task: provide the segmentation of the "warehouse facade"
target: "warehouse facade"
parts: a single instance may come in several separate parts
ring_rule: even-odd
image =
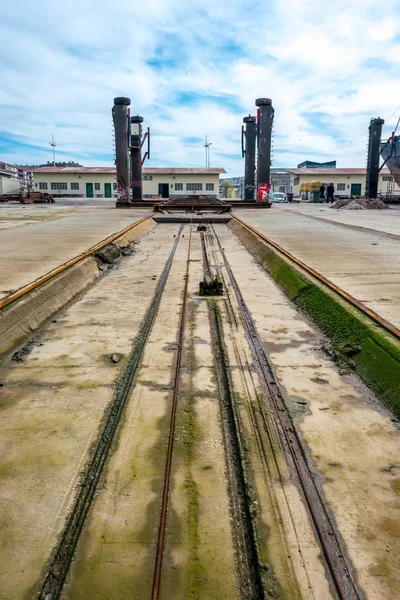
[[[300,196],[300,188],[301,184],[313,181],[319,181],[327,185],[333,183],[335,190],[335,196],[365,196],[366,172],[366,168],[350,168],[300,169],[296,169],[289,169],[291,190],[295,197]],[[394,183],[392,178],[388,169],[383,168],[379,175],[378,188],[378,195],[384,196],[392,190],[394,194],[400,194],[400,188]]]
[[[46,192],[59,196],[92,197],[98,198],[105,197],[115,197],[117,188],[115,167],[55,167],[47,166],[33,169],[34,190]],[[192,195],[218,195],[219,187],[219,176],[227,171],[221,168],[143,168],[143,197],[151,198]]]

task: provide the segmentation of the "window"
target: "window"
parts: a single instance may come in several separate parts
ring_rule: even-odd
[[[51,190],[67,190],[67,183],[52,182],[51,185]]]
[[[175,183],[175,190],[178,191],[183,191],[183,183]]]
[[[94,189],[97,191],[100,191],[100,183],[95,183],[94,185]]]
[[[154,178],[150,175],[144,175],[143,179],[147,181],[150,181]]]
[[[206,183],[206,191],[214,191],[214,183]]]
[[[113,190],[117,190],[117,184],[115,181],[113,184]]]
[[[346,188],[346,184],[342,183],[338,183],[340,184],[337,184],[337,191],[345,191]]]
[[[71,183],[71,190],[79,190],[79,183]]]
[[[393,181],[393,178],[390,176],[383,176],[383,181],[386,182]]]
[[[42,190],[46,190],[48,189],[48,185],[47,182],[39,182],[39,189]]]
[[[202,183],[187,183],[186,186],[186,190],[189,191],[202,191],[203,187]]]
[[[300,181],[300,177],[295,177],[293,183],[294,187],[295,186],[299,185]]]
[[[279,192],[281,193],[285,193],[285,186],[279,186]]]

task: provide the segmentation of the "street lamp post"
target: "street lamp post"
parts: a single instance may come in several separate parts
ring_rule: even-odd
[[[54,133],[52,136],[52,141],[50,142],[49,143],[53,150],[53,165],[55,168],[55,152],[56,144],[54,138]]]
[[[210,146],[213,144],[210,142],[208,142],[207,138],[207,134],[205,140],[205,142],[204,147],[205,145],[206,159],[206,168],[210,168]]]

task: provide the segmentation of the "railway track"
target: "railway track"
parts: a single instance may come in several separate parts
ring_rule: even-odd
[[[358,600],[362,598],[353,579],[346,555],[318,488],[304,452],[303,447],[295,426],[288,411],[274,376],[273,370],[250,312],[245,302],[241,291],[214,227],[211,225],[212,232],[216,240],[225,270],[224,276],[225,282],[225,289],[228,296],[233,292],[254,358],[257,369],[264,392],[264,399],[274,418],[281,441],[283,447],[295,474],[317,534],[328,572],[332,580],[337,596],[341,600]]]
[[[153,300],[144,318],[126,368],[121,377],[113,402],[109,409],[107,418],[93,450],[92,457],[83,475],[82,482],[70,515],[65,526],[58,545],[55,550],[37,598],[39,600],[56,600],[60,596],[72,559],[89,511],[112,444],[120,421],[137,371],[139,367],[146,343],[150,333],[171,268],[184,225],[181,225],[174,244],[157,285]]]
[[[158,284],[153,301],[146,314],[139,337],[134,344],[132,354],[125,372],[123,384],[116,396],[95,449],[93,458],[87,468],[80,491],[38,595],[37,600],[55,600],[59,598],[81,533],[85,525],[85,520],[90,508],[125,406],[151,330],[182,233],[184,226],[182,224]],[[168,444],[159,525],[151,600],[158,600],[160,592],[169,495],[176,416],[179,394],[187,308],[191,248],[192,226],[190,226],[185,278],[178,335],[177,352],[173,382],[173,391],[168,439]]]
[[[205,276],[212,280],[214,270],[223,279],[226,296],[226,312],[238,331],[241,327],[242,345],[250,348],[254,364],[263,392],[263,398],[267,411],[259,411],[265,430],[255,431],[260,452],[264,452],[262,435],[267,436],[273,428],[276,432],[294,480],[300,490],[320,546],[327,574],[335,596],[341,600],[359,600],[363,597],[355,582],[350,563],[328,508],[317,484],[303,445],[278,386],[270,360],[215,228],[211,225],[206,234],[201,233],[197,256],[201,256]],[[153,299],[145,316],[128,360],[127,366],[118,383],[117,390],[83,476],[75,502],[40,588],[37,600],[55,600],[60,597],[74,555],[113,443],[152,328],[183,231],[183,224],[178,233],[157,285]],[[243,466],[246,462],[240,438],[239,424],[231,407],[236,402],[229,378],[230,365],[224,349],[224,324],[217,310],[217,300],[210,299],[209,321],[214,334],[213,351],[219,383],[219,395],[226,452],[235,455],[228,470],[228,484],[233,510],[232,528],[237,532],[235,542],[240,548],[238,555],[243,558],[243,563],[238,565],[238,580],[245,583],[241,589],[245,598],[260,599],[270,597],[263,583],[263,567],[257,548],[257,533],[254,524],[247,477]],[[159,600],[163,573],[164,548],[169,545],[166,539],[175,429],[180,393],[182,368],[185,362],[186,322],[188,311],[190,267],[193,243],[191,223],[189,236],[181,307],[175,311],[179,320],[175,361],[172,368],[172,387],[166,460],[162,496],[156,495],[160,504],[160,515],[152,584],[145,584],[153,600]],[[182,275],[185,256],[182,252],[180,256]],[[179,281],[178,295],[183,289]],[[259,417],[253,416],[254,424]],[[215,262],[220,262],[216,269]]]
[[[175,427],[177,406],[179,394],[181,369],[187,306],[189,275],[191,246],[192,226],[190,226],[188,252],[187,256],[185,280],[182,303],[178,337],[178,344],[174,378],[170,425],[169,429],[167,457],[166,464],[161,510],[156,556],[152,595],[152,600],[158,600],[160,592],[161,574],[164,551],[164,544],[167,515],[168,502],[170,487],[170,480],[173,448]]]

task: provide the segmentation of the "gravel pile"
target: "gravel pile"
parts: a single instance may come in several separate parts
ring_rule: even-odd
[[[343,199],[339,200],[331,206],[331,208],[343,210],[374,210],[387,209],[389,208],[385,203],[377,199],[359,198],[357,199]]]

